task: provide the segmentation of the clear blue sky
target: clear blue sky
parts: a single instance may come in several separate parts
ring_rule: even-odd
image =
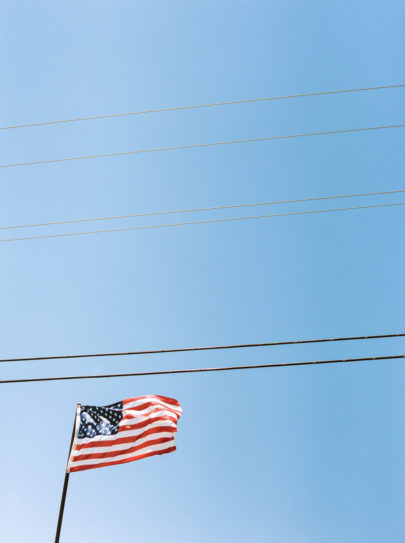
[[[207,543],[254,541],[258,543],[398,543],[404,541],[405,474],[404,365],[400,360],[377,363],[227,373],[1,386],[0,511],[2,541],[9,543],[52,543],[76,402],[102,405],[128,397],[152,393],[175,397],[183,404],[176,453],[120,466],[71,474],[61,543],[116,542]],[[1,357],[126,350],[368,334],[404,331],[404,209],[400,207],[340,213],[1,244]],[[402,1],[216,1],[17,2],[3,0],[0,25],[2,84],[0,88],[1,125],[5,125],[180,105],[405,82],[405,7]],[[1,170],[1,225],[350,193],[404,189],[405,129],[320,137],[6,169]],[[0,164],[211,141],[405,123],[405,90],[400,89],[169,113],[1,132]],[[405,340],[147,357],[1,365],[0,379],[332,358],[404,353]],[[328,203],[269,207],[267,212],[327,208]],[[351,200],[351,206],[404,200],[400,196]],[[128,220],[110,226],[132,226],[149,222]],[[235,211],[214,216],[237,216]]]

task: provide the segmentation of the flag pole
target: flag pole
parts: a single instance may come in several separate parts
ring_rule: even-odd
[[[55,543],[59,543],[61,529],[64,511],[66,497],[69,479],[70,472],[69,471],[69,460],[72,447],[75,435],[77,423],[77,416],[80,405],[81,404],[77,404],[75,417],[72,434],[68,457],[68,461],[67,463],[62,494],[61,499],[57,528],[56,530]]]

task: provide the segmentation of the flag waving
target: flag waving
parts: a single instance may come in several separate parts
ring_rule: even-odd
[[[76,417],[76,425],[74,438],[68,462],[67,471],[72,472],[130,462],[154,455],[168,453],[176,450],[174,439],[177,429],[177,422],[183,412],[178,400],[162,396],[148,395],[135,398],[131,398],[106,406],[99,407],[78,405]]]

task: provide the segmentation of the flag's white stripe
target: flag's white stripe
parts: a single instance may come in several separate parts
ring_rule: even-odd
[[[171,409],[164,406],[158,404],[154,404],[153,406],[148,407],[141,410],[137,409],[125,409],[122,411],[123,417],[136,417],[147,416],[154,413],[154,412],[158,412],[166,414],[176,418],[177,421],[181,417],[182,413],[177,410]]]
[[[120,427],[128,425],[136,425],[145,422],[145,421],[158,419],[163,420],[168,420],[169,417],[174,423],[178,422],[176,416],[172,413],[159,411],[146,416],[137,417],[133,418],[123,418],[120,422]]]
[[[174,446],[174,439],[173,439],[165,443],[149,446],[132,453],[120,455],[111,458],[107,457],[102,458],[77,461],[76,462],[72,460],[70,463],[70,467],[76,467],[88,465],[94,465],[109,462],[119,462],[126,459],[135,458],[146,453],[165,450]]]
[[[88,438],[78,439],[75,441],[75,445],[79,445],[86,444],[92,442],[97,442],[101,441],[112,442],[122,437],[127,437],[136,436],[141,434],[150,429],[157,427],[163,427],[176,428],[177,426],[174,421],[163,420],[159,420],[141,428],[133,430],[119,430],[118,434],[112,435],[99,435],[92,438]],[[87,448],[82,450],[88,450]]]
[[[178,412],[156,403],[156,404],[141,410],[137,410],[133,409],[133,410],[125,408],[122,412],[124,416],[129,415],[141,416],[149,413],[156,410],[160,412],[169,413],[170,413],[174,416],[179,416]]]
[[[178,427],[175,421],[170,419],[171,420],[159,418],[154,422],[152,422],[144,427],[133,430],[125,430],[120,428],[118,434],[119,436],[124,437],[131,435],[138,435],[143,432],[150,428],[154,427],[159,426]],[[127,424],[122,425],[127,427]],[[153,421],[154,419],[150,419]]]
[[[94,447],[83,449],[78,451],[74,451],[73,460],[76,456],[105,453],[107,455],[113,451],[123,450],[124,451],[152,440],[168,437],[174,437],[175,434],[172,432],[157,432],[139,439],[136,439],[129,443],[124,443],[108,446],[110,447]]]
[[[153,404],[143,408],[142,405],[135,409],[134,407],[125,407],[122,411],[122,415],[141,415],[144,413],[148,413],[154,409],[158,409],[167,413],[172,413],[174,417],[180,418],[183,412],[175,408],[157,402]]]
[[[180,413],[182,413],[182,408],[179,406],[171,404],[159,398],[153,397],[149,397],[139,400],[135,400],[128,403],[124,403],[123,406],[123,410],[129,409],[132,408],[137,407],[146,403],[150,403],[159,404],[165,407],[175,410]]]
[[[123,402],[123,409],[126,409],[130,407],[137,407],[146,403],[155,403],[159,402],[164,403],[168,406],[172,405],[166,402],[165,402],[159,398],[154,396],[147,396],[143,398],[135,398],[131,401],[127,400]]]
[[[151,403],[163,405],[165,407],[169,407],[172,409],[180,409],[179,405],[172,404],[163,400],[159,398],[145,398],[143,399],[134,399],[133,401],[129,402],[124,402],[122,408],[125,409],[133,409],[137,407],[139,407],[147,403]]]

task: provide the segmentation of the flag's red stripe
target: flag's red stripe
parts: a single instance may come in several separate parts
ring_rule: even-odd
[[[135,418],[144,416],[148,416],[154,413],[159,412],[165,412],[172,413],[179,419],[181,415],[179,412],[169,407],[164,406],[160,404],[152,403],[145,404],[141,405],[143,406],[125,408],[123,411],[124,417],[131,418]],[[151,410],[146,413],[142,413],[143,410],[150,408],[151,407],[155,408]]]
[[[142,428],[149,425],[151,422],[155,422],[167,420],[176,423],[177,421],[176,419],[168,415],[161,415],[161,416],[153,418],[151,418],[136,424],[132,424],[128,425],[122,423],[126,421],[126,417],[123,418],[120,424],[119,428],[119,432],[128,431]]]
[[[155,398],[169,404],[171,404],[181,408],[180,403],[176,400],[172,398],[161,396],[153,395],[149,395],[147,396],[143,396],[125,399],[123,401],[124,410],[126,404],[145,399],[150,399]]]
[[[134,410],[136,409],[129,408],[123,411],[123,419],[132,419],[137,418],[141,419],[143,417],[148,417],[154,414],[162,413],[163,414],[172,414],[177,420],[180,418],[181,414],[173,410],[173,409],[160,406],[152,405],[148,406],[153,408],[149,411],[145,412]]]
[[[174,439],[171,435],[170,437],[166,437],[147,441],[139,445],[120,450],[112,451],[108,452],[108,450],[104,453],[94,453],[74,455],[71,460],[72,463],[81,461],[85,460],[96,459],[111,458],[125,454],[129,454],[148,447],[151,446],[165,443]]]
[[[169,418],[175,422],[177,422],[178,418],[174,413],[166,409],[167,410],[155,410],[145,415],[133,415],[128,413],[125,413],[120,423],[120,426],[124,424],[125,422],[130,421],[134,421],[139,420],[140,423],[147,419],[149,420],[154,418],[156,419],[165,418]]]
[[[135,455],[130,458],[122,460],[118,460],[107,462],[99,463],[92,465],[87,465],[75,467],[71,467],[69,471],[72,472],[77,471],[81,471],[96,468],[109,466],[126,463],[138,460],[155,455],[160,455],[172,452],[176,450],[176,446],[174,446],[166,449],[144,453],[140,455]]]
[[[171,420],[176,423],[178,419],[173,413],[167,410],[155,410],[145,415],[140,415],[134,416],[130,414],[124,414],[124,415],[120,423],[121,428],[127,421],[131,421],[132,426],[143,423],[146,420],[160,420],[158,419],[167,420]],[[135,422],[138,420],[140,422]]]
[[[169,410],[175,412],[179,414],[181,413],[181,409],[176,406],[170,404],[166,404],[159,400],[154,400],[146,401],[138,405],[134,405],[128,404],[123,406],[123,412],[132,410],[137,411],[141,411],[149,407],[154,406]]]
[[[166,421],[170,421],[174,424],[177,424],[178,419],[171,413],[165,411],[158,413],[153,413],[153,417],[133,416],[135,417],[125,415],[122,419],[119,424],[119,430],[122,431],[123,426],[130,426],[134,429],[139,427],[141,428],[145,421],[148,421],[148,424],[165,420]]]
[[[163,426],[157,426],[146,430],[140,434],[135,436],[121,437],[117,437],[116,439],[102,440],[100,441],[94,440],[87,443],[75,445],[74,450],[79,451],[84,449],[88,449],[100,447],[109,447],[112,445],[128,443],[136,443],[136,441],[154,433],[166,432],[170,432],[175,434],[177,431],[177,427]]]

